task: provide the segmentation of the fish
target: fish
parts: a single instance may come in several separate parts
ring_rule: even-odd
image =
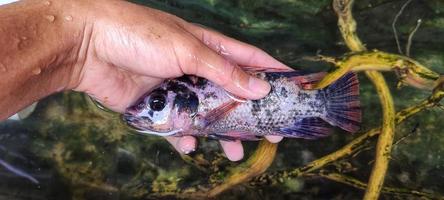
[[[4,167],[5,169],[18,176],[29,180],[30,181],[35,184],[40,184],[40,182],[35,178],[31,175],[24,171],[12,165],[1,159],[0,160],[0,166]]]
[[[30,181],[35,184],[40,184],[40,182],[35,178],[31,175],[23,170],[19,168],[14,166],[1,158],[0,159],[0,166],[2,166],[2,167],[10,172],[15,175],[29,180]],[[24,156],[20,154],[10,150],[7,147],[0,144],[0,153],[1,155],[5,155],[9,157],[15,158],[24,161],[28,161],[28,159]]]
[[[266,97],[256,100],[249,100],[238,97],[228,92],[221,87],[206,79],[193,76],[185,76],[178,78],[166,80],[150,92],[143,95],[132,105],[126,109],[122,117],[123,121],[130,127],[138,132],[143,134],[163,136],[183,136],[187,135],[204,137],[228,141],[240,140],[245,141],[261,140],[263,136],[270,135],[282,136],[287,138],[317,139],[331,135],[333,127],[338,127],[348,132],[354,133],[360,129],[361,113],[359,95],[359,82],[356,73],[348,73],[335,82],[324,89],[312,90],[311,88],[325,76],[326,72],[310,73],[297,70],[291,70],[247,69],[251,74],[269,82],[272,89]]]

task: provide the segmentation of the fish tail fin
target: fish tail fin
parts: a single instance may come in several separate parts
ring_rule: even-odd
[[[361,113],[359,97],[359,83],[357,75],[354,73],[348,73],[334,83],[322,90],[325,92],[326,100],[326,116],[323,117],[323,119],[332,125],[340,127],[340,128],[353,133],[359,130],[359,125],[361,121]]]

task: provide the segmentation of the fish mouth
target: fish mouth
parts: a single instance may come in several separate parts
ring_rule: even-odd
[[[145,122],[134,116],[126,113],[122,115],[122,120],[128,127],[137,132],[140,133],[152,135],[162,136],[163,137],[170,136],[174,135],[183,131],[182,129],[173,130],[155,131]]]

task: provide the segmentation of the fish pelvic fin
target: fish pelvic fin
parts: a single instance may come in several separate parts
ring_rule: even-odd
[[[361,121],[361,113],[359,97],[359,83],[357,75],[354,73],[349,73],[344,76],[323,90],[325,92],[326,104],[326,115],[322,118],[332,125],[340,127],[342,129],[352,133],[356,132],[360,129],[359,125]]]
[[[320,118],[316,117],[310,117],[308,118],[304,118],[296,121],[293,126],[289,127],[281,128],[277,130],[276,130],[274,134],[279,135],[290,138],[316,139],[328,136],[332,131],[331,126],[326,122]]]

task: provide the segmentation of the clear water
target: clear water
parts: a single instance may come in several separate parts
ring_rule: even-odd
[[[211,169],[218,167],[217,173],[211,170],[203,171],[186,162],[161,138],[137,135],[122,125],[118,115],[100,110],[87,98],[79,93],[67,92],[49,97],[41,101],[32,116],[22,121],[8,121],[0,123],[0,159],[35,178],[38,184],[25,177],[20,177],[0,165],[0,199],[155,199],[159,198],[170,199],[175,196],[164,196],[179,188],[200,185],[205,186],[209,179],[224,175],[228,168],[239,165],[223,159],[217,142],[202,139],[198,150],[195,154],[215,163]],[[266,0],[157,0],[136,1],[137,3],[171,12],[192,22],[199,23],[238,39],[256,45],[292,67],[314,70],[329,70],[328,65],[306,61],[300,58],[318,54],[340,56],[347,52],[336,26],[336,17],[331,8],[329,0]],[[407,137],[395,145],[386,182],[387,186],[425,191],[431,193],[444,195],[444,142],[440,117],[444,111],[434,108],[413,117],[397,128],[396,138]],[[398,22],[401,44],[405,44],[409,31],[415,26],[417,19],[421,18],[423,22],[413,40],[412,57],[438,72],[444,73],[444,4],[439,0],[418,1],[414,0],[406,9]],[[362,190],[314,176],[288,180],[281,184],[259,187],[239,186],[222,195],[220,199],[273,199],[290,198],[313,199],[358,199],[362,197]],[[391,0],[361,0],[356,2],[354,11],[358,24],[358,33],[369,49],[376,49],[396,53],[397,49],[391,26],[392,20],[405,1]],[[314,141],[296,140],[286,140],[281,143],[275,160],[269,171],[295,168],[338,149],[357,136],[339,132],[330,137]],[[361,89],[364,114],[363,131],[376,126],[380,123],[380,107],[374,89],[365,77],[361,76]],[[357,157],[345,159],[340,169],[348,169],[342,173],[366,182],[370,173],[375,150],[371,148],[360,153]],[[391,87],[398,110],[426,98],[429,92],[406,87],[398,90],[395,86],[397,78],[391,73],[384,73]],[[255,149],[257,142],[246,142],[246,158]],[[409,198],[385,194],[384,199]],[[326,169],[335,169],[339,166],[330,166]]]

